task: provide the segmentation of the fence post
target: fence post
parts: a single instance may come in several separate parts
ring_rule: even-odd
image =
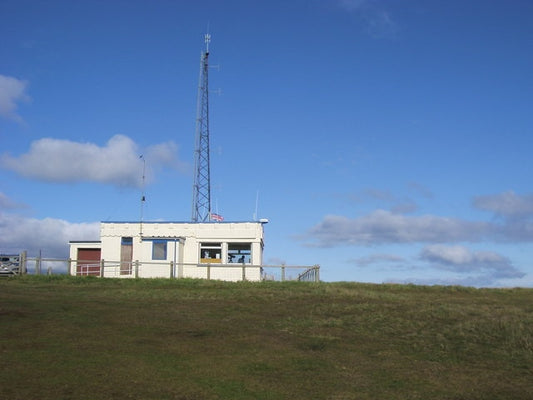
[[[137,278],[138,278],[139,272],[139,260],[135,260],[135,266],[134,277]]]
[[[41,273],[41,254],[38,254],[40,255],[36,258],[35,269],[35,273],[36,275],[40,275]]]
[[[179,278],[183,278],[183,271],[184,267],[183,263],[179,263],[179,261],[177,266],[178,272],[177,277]]]
[[[315,282],[320,282],[320,267],[319,265],[315,265],[315,272],[316,270],[315,277]]]
[[[170,261],[170,267],[169,276],[170,278],[174,278],[174,262],[172,261]]]
[[[70,258],[69,257],[67,261],[68,265],[67,270],[67,275],[70,276],[72,275],[71,271],[72,265],[72,259]]]
[[[281,280],[282,282],[285,281],[285,267],[283,264],[281,267]]]
[[[23,251],[20,255],[20,257],[19,264],[20,262],[19,270],[19,274],[26,274],[27,270],[27,251]]]
[[[207,264],[207,280],[210,280],[211,272],[211,265],[209,264]]]
[[[243,263],[242,268],[242,281],[245,281],[246,279],[246,267]]]
[[[104,269],[105,263],[104,259],[101,259],[100,262],[100,277],[103,278],[104,276]]]

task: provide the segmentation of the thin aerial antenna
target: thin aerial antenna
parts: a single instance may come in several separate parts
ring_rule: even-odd
[[[204,36],[204,38],[206,45],[206,53],[209,53],[209,44],[211,39],[210,30],[210,23],[208,20],[207,25],[207,27],[206,32]]]
[[[257,221],[258,209],[259,190],[257,190],[256,195],[255,211],[253,216],[253,220],[256,221]]]
[[[140,236],[142,240],[143,230],[144,207],[145,200],[146,202],[145,193],[145,175],[146,163],[145,159],[142,154],[141,156],[140,154],[140,159],[142,159],[143,163],[142,175],[141,188],[140,209]]]

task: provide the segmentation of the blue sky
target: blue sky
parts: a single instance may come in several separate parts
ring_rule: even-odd
[[[533,2],[524,0],[447,1],[425,0],[163,1],[73,1],[1,0],[0,13],[0,253],[26,250],[49,257],[67,256],[69,240],[98,239],[98,221],[138,220],[143,154],[147,167],[145,220],[188,221],[191,217],[193,156],[199,64],[205,30],[211,32],[210,106],[212,207],[228,221],[247,221],[254,217],[267,218],[265,264],[320,265],[323,280],[533,287],[533,192],[531,188],[533,112]]]

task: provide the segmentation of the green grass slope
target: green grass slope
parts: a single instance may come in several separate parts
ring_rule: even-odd
[[[192,280],[129,280],[89,278],[27,276],[0,280],[0,365],[3,379],[0,388],[0,399],[178,399],[183,400],[238,399],[458,399],[533,399],[533,289],[483,289],[342,283],[298,283],[294,282],[234,283]]]

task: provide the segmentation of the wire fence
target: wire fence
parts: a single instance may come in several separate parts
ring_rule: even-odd
[[[135,261],[129,262],[98,260],[85,260],[27,257],[22,253],[18,273],[44,275],[63,274],[79,276],[91,276],[117,278],[195,278],[213,280],[240,281],[297,281],[320,282],[320,265],[306,266],[274,265],[228,264],[215,263],[211,264],[202,264],[180,263],[171,261],[167,262],[147,262]]]

